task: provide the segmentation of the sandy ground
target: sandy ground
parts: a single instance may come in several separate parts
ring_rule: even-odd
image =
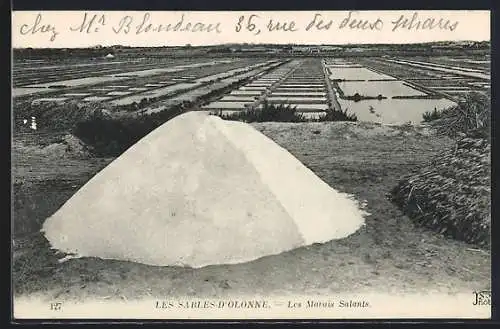
[[[263,123],[254,125],[265,134],[287,149],[325,181],[339,191],[354,194],[358,199],[367,201],[367,211],[372,214],[366,218],[366,226],[347,238],[309,246],[242,264],[225,266],[210,266],[199,269],[148,266],[134,263],[91,258],[75,259],[62,263],[57,261],[61,256],[50,250],[45,239],[33,231],[82,185],[112,159],[85,158],[81,156],[40,154],[27,157],[28,149],[21,145],[14,148],[14,225],[16,236],[14,243],[13,282],[15,296],[35,295],[47,300],[139,299],[145,297],[216,297],[261,294],[310,294],[327,295],[335,293],[364,292],[402,293],[439,291],[444,293],[467,292],[490,288],[490,252],[450,239],[414,225],[386,196],[403,175],[451,145],[451,141],[433,136],[425,130],[407,127],[393,128],[361,123]]]

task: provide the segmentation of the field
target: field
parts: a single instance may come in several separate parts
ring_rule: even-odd
[[[117,112],[155,113],[186,102],[197,105],[192,109],[228,113],[249,108],[260,108],[264,102],[288,104],[307,117],[318,117],[333,109],[346,110],[355,114],[360,120],[391,124],[420,123],[424,112],[453,106],[466,93],[472,91],[489,92],[490,83],[489,68],[489,59],[483,58],[437,57],[428,58],[414,57],[397,58],[393,57],[360,57],[349,60],[338,58],[231,58],[140,58],[77,60],[68,59],[56,62],[19,62],[14,65],[13,93],[16,104],[26,104],[78,102],[83,103],[106,103]]]
[[[38,73],[36,78],[31,78],[31,68],[18,69],[18,76],[14,84],[13,94],[24,101],[39,102],[45,102],[54,101],[58,102],[75,100],[84,102],[99,101],[105,101],[117,105],[129,105],[144,99],[158,99],[201,87],[216,81],[232,78],[237,78],[252,70],[257,73],[270,67],[280,61],[252,60],[243,60],[215,59],[217,60],[197,61],[182,60],[158,61],[154,60],[150,63],[142,62],[138,64],[134,62],[130,63],[120,62],[120,68],[113,69],[112,75],[107,68],[97,76],[95,72],[89,76],[87,65],[83,68],[66,65],[58,68],[60,79],[56,81],[51,69],[42,70],[42,74]],[[100,63],[99,68],[107,67],[106,63]],[[71,77],[71,79],[65,80],[61,77]],[[93,66],[93,70],[99,72]],[[37,79],[35,84],[32,80]],[[51,68],[55,66],[44,66]]]
[[[13,95],[14,126],[12,154],[13,188],[13,287],[16,296],[37,295],[46,300],[91,298],[129,300],[145,297],[186,296],[206,297],[251,294],[290,294],[306,292],[328,296],[335,293],[382,291],[397,293],[436,291],[450,293],[490,289],[490,252],[416,226],[386,196],[404,175],[454,145],[452,140],[435,134],[421,123],[423,112],[453,106],[467,90],[489,92],[489,60],[484,58],[424,57],[281,58],[266,57],[122,58],[111,59],[68,59],[56,61],[14,61]],[[182,110],[235,112],[262,106],[266,103],[289,104],[308,117],[317,118],[334,109],[341,109],[357,115],[358,122],[259,123],[254,126],[293,154],[327,183],[366,202],[371,215],[366,218],[366,226],[348,238],[310,246],[243,264],[227,266],[210,266],[200,269],[149,266],[133,263],[92,258],[76,259],[61,263],[39,231],[44,220],[52,214],[86,182],[115,158],[117,154],[95,154],[90,147],[71,135],[77,123],[86,117],[77,113],[91,105],[117,120],[141,118],[146,114],[162,115],[174,108]],[[29,128],[31,117],[36,110],[45,120],[38,119],[36,129]],[[46,117],[41,111],[49,104]]]

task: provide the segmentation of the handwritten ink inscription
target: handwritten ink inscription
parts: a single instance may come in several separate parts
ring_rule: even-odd
[[[21,36],[36,35],[46,35],[52,43],[60,33],[73,33],[96,34],[102,32],[111,32],[122,35],[132,34],[139,35],[150,33],[168,32],[175,33],[206,33],[219,34],[224,32],[223,27],[232,25],[235,32],[249,32],[256,36],[266,33],[293,33],[299,31],[305,31],[311,33],[318,33],[334,30],[341,31],[364,31],[368,33],[374,33],[385,30],[389,32],[406,31],[420,31],[443,30],[449,32],[456,31],[460,23],[443,17],[424,16],[415,11],[407,14],[387,15],[383,18],[357,11],[349,11],[342,16],[338,16],[334,19],[326,14],[314,13],[301,23],[297,20],[274,17],[267,17],[251,13],[243,15],[235,15],[233,24],[225,25],[221,21],[195,20],[188,15],[183,13],[178,17],[167,21],[162,20],[161,15],[145,12],[138,15],[127,15],[119,16],[102,13],[98,14],[91,14],[84,12],[81,17],[67,27],[59,29],[54,22],[45,22],[42,13],[38,13],[31,22],[25,22],[18,28]]]
[[[221,33],[220,22],[213,23],[213,22],[208,23],[196,21],[188,21],[183,13],[181,16],[176,22],[162,23],[154,22],[152,16],[148,11],[138,20],[139,24],[133,25],[135,18],[129,15],[123,17],[116,26],[112,27],[112,29],[116,34],[123,33],[127,34],[131,31],[135,31],[135,34],[139,34],[151,32],[198,32],[217,33]]]
[[[305,30],[308,31],[314,28],[317,30],[328,30],[332,27],[333,21],[334,20],[327,20],[326,22],[321,14],[315,14],[313,18],[310,22],[306,27]]]
[[[42,34],[46,34],[50,36],[50,41],[54,41],[59,33],[54,25],[41,23],[43,19],[42,14],[38,13],[35,18],[33,22],[26,24],[22,24],[19,31],[21,35],[36,34],[40,33]]]
[[[383,27],[383,21],[379,18],[374,19],[376,20],[371,20],[359,18],[355,18],[353,12],[349,12],[347,16],[343,19],[339,25],[339,29],[344,29],[367,30],[381,30]]]
[[[400,29],[415,30],[434,30],[436,29],[454,31],[458,26],[459,22],[457,21],[453,22],[448,19],[441,18],[437,19],[433,17],[428,17],[424,19],[420,18],[417,12],[412,14],[411,18],[409,18],[405,15],[401,15],[395,20],[391,22],[393,26],[392,31],[395,31]]]
[[[85,11],[85,13],[83,19],[83,20],[78,26],[70,27],[70,31],[76,32],[74,31],[89,33],[93,32],[96,33],[100,31],[100,27],[106,25],[106,19],[105,15],[98,15],[94,14],[89,20],[88,15]]]
[[[256,32],[253,34],[257,35],[260,34],[261,30],[260,29],[256,29],[255,20],[259,19],[258,15],[253,14],[249,16],[248,15],[248,19],[246,16],[240,16],[236,25],[235,30],[236,32],[240,32],[243,28],[250,32]]]
[[[277,31],[294,32],[298,30],[296,26],[294,25],[296,25],[295,21],[291,20],[293,21],[285,22],[273,21],[273,19],[270,19],[267,25],[267,29],[270,31]]]

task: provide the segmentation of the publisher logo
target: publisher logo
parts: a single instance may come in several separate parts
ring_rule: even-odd
[[[491,291],[489,290],[484,290],[482,291],[477,291],[473,292],[474,296],[473,306],[474,305],[480,306],[485,305],[491,305]]]

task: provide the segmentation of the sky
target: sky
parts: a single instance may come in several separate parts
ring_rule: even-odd
[[[188,44],[195,46],[231,43],[319,44],[394,43],[413,43],[439,41],[455,41],[470,40],[481,41],[490,40],[490,11],[427,11],[269,11],[253,12],[225,11],[200,12],[186,11],[133,11],[13,11],[12,16],[12,47],[17,48],[74,48],[100,45],[104,46],[121,45],[141,47],[156,46],[182,46]],[[169,23],[171,30],[166,30]]]

